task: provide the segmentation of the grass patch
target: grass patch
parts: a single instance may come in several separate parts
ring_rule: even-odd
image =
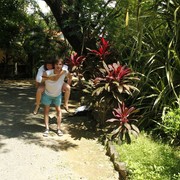
[[[148,136],[144,133],[143,133],[135,140],[133,140],[131,144],[116,145],[116,148],[119,154],[119,161],[126,162],[129,173],[128,171],[128,178],[132,180],[180,180],[180,151],[179,149],[175,149],[167,145],[160,142],[156,142],[154,141]]]

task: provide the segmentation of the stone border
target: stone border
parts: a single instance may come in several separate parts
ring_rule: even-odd
[[[106,153],[110,158],[110,159],[112,162],[114,166],[115,170],[119,172],[119,180],[125,180],[129,179],[127,177],[127,171],[128,173],[127,169],[126,164],[127,163],[118,161],[118,156],[119,156],[117,151],[116,150],[115,146],[113,145],[112,141],[111,141],[106,138],[103,143],[104,143],[104,144],[106,148]]]

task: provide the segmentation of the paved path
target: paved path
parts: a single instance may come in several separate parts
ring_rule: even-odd
[[[35,93],[35,89],[32,83],[20,81],[16,82],[12,81],[12,82],[8,81],[1,83],[0,88],[0,179],[3,180],[80,180],[78,179],[87,180],[118,180],[118,173],[114,170],[113,165],[109,159],[109,157],[105,155],[105,148],[97,141],[98,135],[87,129],[88,122],[86,117],[68,117],[63,109],[63,118],[62,129],[64,133],[64,137],[58,137],[55,132],[56,128],[56,122],[54,109],[52,108],[50,116],[50,122],[51,132],[49,137],[45,138],[41,135],[44,130],[42,110],[41,107],[39,114],[35,116],[31,113],[33,109]],[[71,102],[71,110],[77,106],[73,106],[74,102]]]

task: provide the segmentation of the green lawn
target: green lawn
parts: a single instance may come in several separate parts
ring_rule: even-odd
[[[131,144],[116,145],[117,150],[118,150],[120,161],[126,162],[128,170],[129,170],[129,179],[132,180],[180,180],[180,149],[175,149],[167,145],[160,142],[156,142],[146,135],[147,134],[142,133],[138,138],[133,140]]]

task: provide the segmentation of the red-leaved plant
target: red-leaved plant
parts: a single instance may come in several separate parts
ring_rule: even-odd
[[[137,77],[133,76],[131,69],[121,65],[120,64],[119,62],[115,63],[114,63],[107,66],[105,73],[103,73],[102,72],[101,77],[97,77],[94,79],[95,89],[93,93],[93,95],[98,95],[103,94],[104,97],[108,92],[108,96],[111,94],[113,98],[117,100],[118,103],[121,103],[122,99],[121,94],[124,93],[131,95],[134,90],[138,91],[138,89],[133,85],[133,81],[138,79]]]
[[[106,58],[111,58],[111,56],[106,56],[110,54],[110,50],[109,52],[110,46],[109,41],[105,40],[102,36],[100,39],[101,40],[99,46],[96,50],[88,49],[90,52],[90,56],[93,61],[92,57],[95,59],[99,58],[99,61],[94,61],[97,63],[93,63],[97,66],[92,66],[92,71],[88,71],[93,73],[92,80],[88,85],[88,92],[90,95],[90,102],[91,106],[94,111],[98,111],[99,116],[100,117],[96,118],[101,125],[105,125],[106,117],[108,114],[108,112],[112,111],[113,107],[117,107],[118,103],[122,103],[127,98],[127,94],[132,96],[135,91],[139,91],[136,87],[135,80],[139,80],[135,74],[131,69],[124,65],[122,65],[117,61],[111,64],[107,64],[106,60],[107,61],[110,60],[109,63],[112,60]],[[87,89],[86,87],[86,91],[87,93]]]
[[[79,84],[77,85],[82,86],[82,81],[81,81],[83,70],[83,63],[86,58],[87,57],[79,55],[75,52],[73,52],[70,57],[71,58],[68,58],[67,62],[70,68],[69,68],[71,73],[73,73],[77,78],[78,76],[78,82],[77,82],[73,85]]]
[[[128,108],[126,107],[124,102],[121,103],[123,104],[118,104],[118,108],[114,108],[112,112],[115,118],[108,119],[107,122],[118,122],[118,128],[112,131],[112,136],[114,140],[117,136],[119,139],[121,143],[125,137],[126,142],[128,143],[131,143],[131,139],[130,134],[132,134],[136,137],[137,137],[139,133],[139,129],[131,122],[136,121],[138,120],[130,118],[133,113],[137,112],[134,107]]]
[[[94,50],[88,49],[90,52],[100,57],[101,60],[104,60],[106,55],[110,54],[109,50],[108,52],[109,46],[109,41],[107,41],[102,37],[99,39],[101,40],[99,46],[98,50]]]
[[[72,69],[73,73],[75,70],[77,72],[80,68],[80,67],[84,61],[85,59],[85,57],[83,56],[79,56],[75,51],[74,54],[73,52],[68,60],[68,64]]]
[[[81,70],[85,72],[89,72],[90,76],[89,81],[84,82],[86,88],[83,89],[84,93],[86,93],[86,98],[84,99],[88,102],[86,104],[92,109],[93,114],[97,114],[96,120],[98,124],[102,127],[104,126],[107,119],[107,115],[111,112],[113,108],[118,106],[118,108],[114,109],[113,113],[117,119],[111,119],[107,122],[120,121],[120,124],[117,130],[114,131],[114,135],[120,134],[120,139],[123,139],[123,135],[124,133],[127,140],[129,136],[128,137],[129,132],[136,134],[139,132],[134,125],[129,124],[130,122],[129,116],[134,110],[134,108],[127,109],[123,103],[127,99],[128,95],[133,95],[134,92],[139,90],[136,87],[135,81],[139,79],[135,75],[135,74],[131,69],[126,66],[120,64],[118,61],[114,62],[113,58],[111,59],[106,59],[111,57],[106,55],[110,54],[109,48],[110,49],[109,41],[107,41],[101,36],[99,46],[96,50],[88,49],[90,52],[86,57],[86,65],[82,69],[82,64],[85,59],[83,56],[79,56],[75,54],[71,56],[71,63],[75,69],[79,71],[81,66]],[[107,64],[107,61],[112,62],[113,59],[113,64]],[[86,73],[82,73],[83,75]],[[119,105],[122,104],[122,106]]]
[[[121,66],[118,61],[117,63],[115,63],[108,65],[109,69],[108,75],[106,77],[107,80],[112,81],[110,80],[115,80],[119,82],[123,79],[123,77],[127,76],[131,73],[131,69],[126,67],[127,66]]]

